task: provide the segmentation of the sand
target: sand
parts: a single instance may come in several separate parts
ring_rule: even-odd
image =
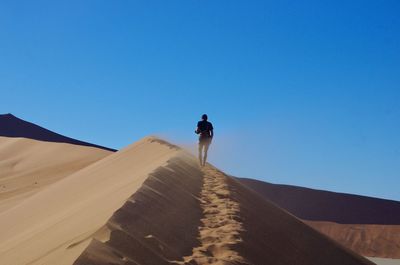
[[[335,265],[339,264],[354,265],[373,263],[343,247],[306,225],[302,221],[271,203],[211,165],[200,168],[195,157],[173,145],[153,137],[147,137],[124,149],[103,158],[43,188],[0,214],[0,264],[13,265],[62,265],[66,264],[85,265],[102,265],[109,264],[132,265],[195,264],[205,265],[214,264]]]
[[[113,152],[97,148],[65,143],[60,143],[41,141],[23,138],[0,137],[0,212],[4,211],[16,205],[25,199],[41,190],[45,187],[60,180],[65,177],[99,160]]]
[[[367,258],[369,259],[378,265],[400,265],[400,259],[395,259],[379,258]]]
[[[117,210],[101,229],[109,231],[110,236],[106,241],[94,238],[74,263],[74,265],[133,264],[198,264],[202,265],[215,264],[272,264],[277,265],[348,264],[373,264],[364,258],[348,250],[309,227],[295,217],[270,203],[232,178],[210,165],[199,169],[196,158],[184,152],[179,152],[164,165],[151,173],[140,189],[131,195],[123,206]]]
[[[115,210],[121,207],[128,197],[138,189],[151,171],[163,164],[177,151],[163,144],[146,144],[150,139],[145,139],[125,149],[111,155],[51,185],[10,209],[0,214],[0,264],[55,264],[59,265],[66,264],[72,264],[88,242],[92,235],[105,224]]]
[[[361,255],[366,256],[400,259],[400,202],[396,201],[357,195],[318,190],[295,186],[274,184],[256,180],[239,178],[239,181],[252,189],[268,200],[285,209],[302,220],[307,224]]]
[[[364,256],[385,258],[400,259],[400,225],[382,225],[352,224],[340,224],[329,222],[307,221],[304,222],[340,243],[356,252]]]
[[[200,203],[203,213],[203,217],[198,230],[199,236],[199,246],[194,248],[191,255],[183,258],[182,264],[215,264],[238,263],[247,263],[240,253],[234,250],[234,246],[242,242],[240,235],[244,230],[242,223],[235,217],[239,215],[240,209],[239,203],[231,199],[230,192],[226,180],[226,176],[214,168],[208,166],[203,169],[203,177],[204,181],[200,196]]]

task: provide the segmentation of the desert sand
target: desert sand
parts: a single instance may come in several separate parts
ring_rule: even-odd
[[[113,152],[97,148],[72,144],[41,141],[31,139],[15,137],[4,137],[0,136],[0,212],[8,209],[16,205],[23,200],[41,190],[45,187],[97,161],[112,153]]]
[[[400,259],[400,225],[383,225],[379,224],[375,225],[361,224],[339,224],[330,222],[312,221],[304,221],[314,228],[339,242],[356,252],[369,257],[376,257],[396,259]]]
[[[0,212],[4,211],[16,205],[25,199],[41,190],[45,187],[101,159],[110,154],[115,150],[70,138],[59,134],[34,124],[21,119],[11,114],[4,114],[0,116]]]
[[[160,144],[147,144],[147,139],[111,155],[51,185],[46,189],[33,195],[19,204],[0,214],[0,264],[72,264],[83,248],[90,240],[92,236],[125,201],[133,193],[138,189],[151,171],[165,163],[176,151],[168,146]]]
[[[379,258],[372,258],[374,257],[370,258],[369,259],[378,265],[400,265],[400,259],[395,259]]]
[[[197,161],[193,156],[173,145],[158,139],[149,137],[106,157],[51,184],[0,214],[0,264],[58,264],[276,264],[336,264],[373,264],[362,257],[348,250],[312,229],[290,214],[269,203],[257,194],[210,165],[203,169],[199,168]]]
[[[103,265],[110,264],[133,265],[192,264],[248,264],[301,265],[374,264],[368,260],[337,243],[305,224],[301,220],[270,202],[251,189],[209,164],[201,168],[193,155],[175,145],[154,137],[147,137],[119,151],[75,140],[52,132],[9,115],[0,115],[0,125],[10,125],[0,127],[0,179],[2,186],[0,197],[0,264],[9,265]]]
[[[261,196],[293,214],[315,229],[325,234],[343,245],[364,256],[396,259],[400,259],[400,202],[351,194],[339,193],[294,186],[273,184],[251,179],[239,179],[242,183],[258,192]]]

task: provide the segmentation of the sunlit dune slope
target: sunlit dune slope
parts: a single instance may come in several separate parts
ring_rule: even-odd
[[[53,265],[72,264],[74,260],[81,252],[96,231],[107,222],[112,215],[141,185],[152,171],[165,164],[168,159],[175,155],[178,151],[170,146],[156,142],[152,139],[147,138],[125,149],[115,153],[51,185],[12,208],[0,214],[0,264],[46,264]]]
[[[64,143],[59,143],[40,141],[23,138],[0,137],[0,212],[8,209],[14,206],[23,200],[39,191],[48,185],[57,181],[74,172],[75,172],[112,153],[106,150],[97,148]]]
[[[23,120],[16,117],[11,114],[0,115],[0,212],[8,209],[14,206],[26,198],[41,190],[46,186],[57,181],[70,174],[81,169],[94,162],[112,153],[112,149],[76,140],[53,132],[32,123]]]

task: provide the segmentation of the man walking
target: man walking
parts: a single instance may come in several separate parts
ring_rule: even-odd
[[[199,161],[201,166],[205,166],[207,155],[208,149],[213,137],[213,127],[212,123],[208,122],[208,118],[206,114],[202,114],[202,120],[198,122],[196,131],[194,132],[199,135],[199,150],[198,148],[199,154]],[[203,148],[204,150],[204,157],[203,154]]]

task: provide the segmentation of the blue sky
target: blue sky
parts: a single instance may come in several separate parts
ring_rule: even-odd
[[[71,137],[115,148],[121,148],[149,134],[156,134],[192,149],[196,145],[195,124],[202,113],[207,113],[214,124],[216,137],[210,151],[210,160],[226,172],[237,176],[255,178],[275,183],[282,183],[400,200],[400,124],[400,1],[372,1],[199,1],[0,1],[0,113],[10,113]]]

